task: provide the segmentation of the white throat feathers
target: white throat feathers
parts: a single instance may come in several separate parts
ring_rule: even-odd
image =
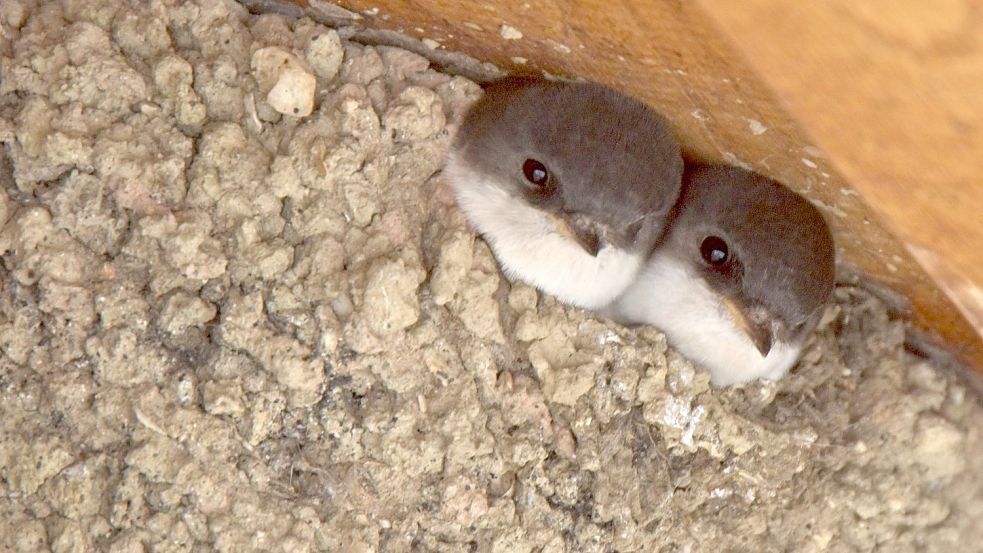
[[[472,225],[487,240],[508,278],[520,280],[556,297],[563,302],[587,309],[598,310],[612,302],[633,282],[644,262],[644,252],[632,252],[605,244],[595,257],[560,232],[546,213],[509,194],[501,187],[467,166],[455,152],[450,151],[444,167],[445,176],[453,188],[460,207]]]
[[[724,386],[751,381],[760,378],[776,380],[785,375],[799,357],[804,344],[775,341],[767,356],[763,356],[704,280],[684,263],[670,255],[656,252],[624,295],[603,312],[612,319],[626,324],[650,324],[663,331],[674,348],[691,360],[708,369],[713,385]]]

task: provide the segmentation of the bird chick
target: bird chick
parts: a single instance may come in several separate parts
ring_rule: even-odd
[[[720,386],[747,382],[758,378],[779,379],[797,362],[807,336],[818,323],[834,285],[834,243],[822,214],[808,201],[770,178],[735,167],[695,164],[686,168],[680,199],[674,209],[665,238],[654,251],[638,279],[604,314],[620,322],[652,324],[665,332],[670,344],[684,355],[709,370],[713,384]]]
[[[639,101],[597,84],[555,82],[533,77],[510,77],[493,83],[467,113],[447,155],[443,171],[467,220],[488,242],[505,273],[573,305],[597,310],[614,300],[631,284],[664,229],[665,218],[679,195],[683,162],[668,121]]]

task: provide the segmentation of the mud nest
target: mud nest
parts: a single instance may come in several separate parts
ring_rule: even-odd
[[[440,179],[439,163],[456,120],[481,91],[473,82],[434,71],[426,59],[398,48],[355,44],[308,19],[250,15],[232,2],[4,1],[0,4],[0,254],[0,549],[7,551],[547,551],[893,551],[979,551],[983,516],[983,412],[976,397],[938,368],[904,352],[905,328],[876,297],[843,285],[799,366],[781,382],[713,390],[705,373],[674,353],[656,329],[620,327],[504,279],[486,245],[470,232]]]

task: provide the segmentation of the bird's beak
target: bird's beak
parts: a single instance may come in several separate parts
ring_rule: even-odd
[[[601,242],[599,237],[593,226],[584,217],[566,213],[549,213],[548,216],[554,224],[556,231],[561,235],[580,245],[589,255],[596,256],[601,248]]]
[[[751,340],[763,357],[767,356],[773,344],[774,338],[770,318],[764,308],[752,305],[746,308],[741,307],[733,299],[726,297],[720,297],[732,319],[740,330]]]

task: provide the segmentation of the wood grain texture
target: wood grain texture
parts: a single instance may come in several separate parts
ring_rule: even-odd
[[[847,178],[957,304],[979,332],[983,334],[983,4],[973,0],[903,1],[890,0],[802,2],[777,0],[700,0],[701,4],[779,97]]]
[[[540,72],[581,77],[607,84],[650,103],[673,121],[680,142],[692,156],[743,165],[773,176],[809,198],[821,208],[834,231],[842,273],[857,271],[909,298],[913,323],[947,346],[958,359],[983,374],[983,342],[953,304],[833,167],[833,163],[810,139],[697,3],[668,0],[506,0],[490,3],[455,0],[342,0],[340,4],[357,15],[356,25],[397,30],[422,39],[437,41],[442,49],[462,51],[515,72]],[[293,0],[295,4],[313,8],[309,13],[332,10],[322,1]]]

